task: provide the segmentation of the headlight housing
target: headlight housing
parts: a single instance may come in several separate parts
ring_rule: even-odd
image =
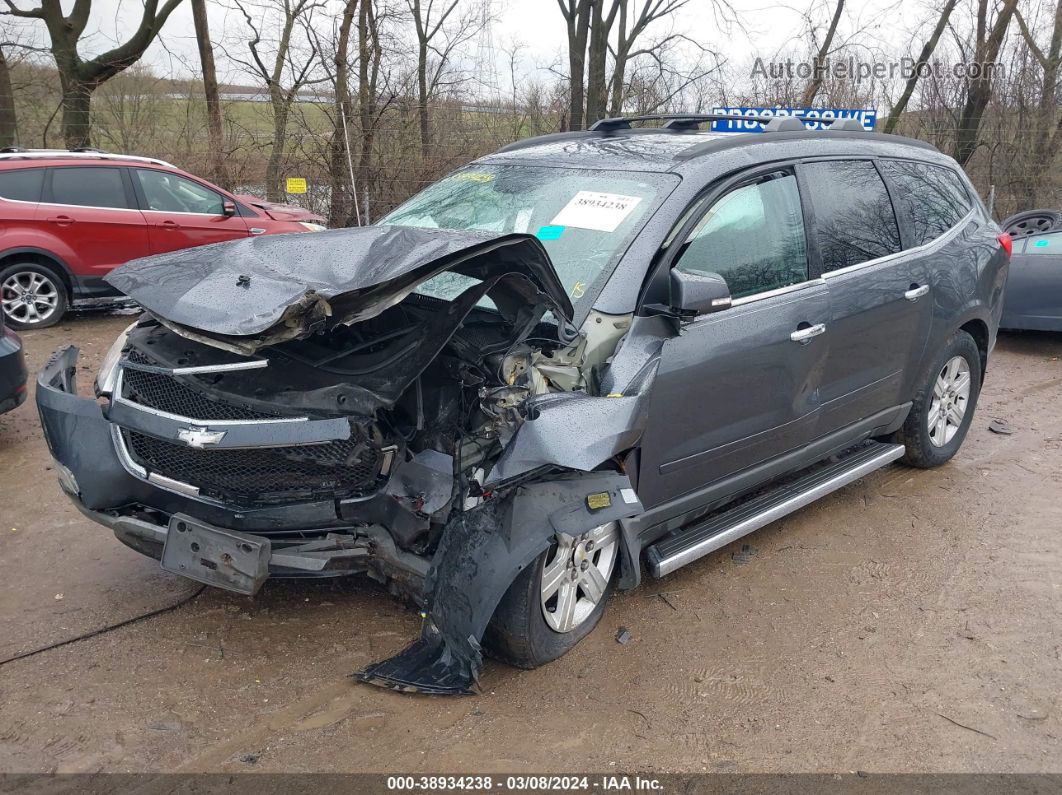
[[[129,335],[136,326],[138,321],[133,321],[118,337],[105,354],[100,364],[95,383],[96,395],[112,394],[117,373],[117,366]]]
[[[325,231],[327,227],[321,224],[314,223],[310,222],[297,222],[302,226],[308,231],[313,232]]]

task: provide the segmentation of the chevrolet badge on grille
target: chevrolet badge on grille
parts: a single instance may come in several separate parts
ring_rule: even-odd
[[[192,426],[192,427],[179,429],[176,436],[190,447],[197,448],[202,448],[212,445],[218,444],[226,435],[226,431],[216,431],[201,427]]]

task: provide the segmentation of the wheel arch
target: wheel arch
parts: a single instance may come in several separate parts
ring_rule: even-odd
[[[71,270],[64,260],[52,252],[36,247],[18,247],[0,251],[0,270],[18,262],[30,262],[54,270],[61,279],[71,301],[74,296],[74,280]]]
[[[974,340],[976,344],[980,355],[981,374],[982,382],[987,370],[987,365],[991,339],[989,327],[986,321],[976,317],[968,320],[960,326],[958,330],[968,333]]]

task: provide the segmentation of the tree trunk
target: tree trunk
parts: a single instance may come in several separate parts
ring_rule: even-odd
[[[814,59],[812,79],[806,88],[801,100],[801,107],[809,107],[814,101],[821,87],[823,80],[823,72],[837,29],[844,5],[844,0],[837,0],[835,11],[823,42]]]
[[[1029,168],[1024,179],[1023,206],[1027,208],[1040,207],[1046,190],[1053,177],[1053,165],[1058,155],[1061,137],[1062,120],[1056,120],[1058,113],[1058,104],[1055,99],[1059,85],[1060,70],[1062,66],[1062,0],[1056,0],[1052,37],[1046,54],[1040,49],[1020,14],[1016,13],[1023,38],[1042,69],[1040,96],[1031,131],[1032,139],[1028,155]]]
[[[578,0],[578,3],[570,8],[571,14],[565,13],[568,38],[569,72],[569,109],[568,130],[581,130],[584,126],[584,103],[585,99],[584,86],[587,44],[590,24],[591,0]]]
[[[0,49],[0,147],[9,147],[18,145],[17,120],[9,69],[4,53]]]
[[[608,39],[617,11],[619,0],[614,0],[607,17],[603,12],[604,0],[595,0],[590,29],[587,69],[586,124],[589,125],[604,117],[608,93],[606,72],[608,45]]]
[[[958,0],[948,0],[942,10],[935,27],[930,37],[924,45],[915,64],[913,74],[908,78],[903,92],[891,111],[885,123],[883,131],[887,133],[893,133],[900,117],[904,112],[919,80],[919,72],[928,62],[934,51],[956,5]]]
[[[273,141],[266,171],[266,188],[267,200],[273,202],[282,202],[285,198],[282,183],[282,175],[285,153],[286,132],[289,109],[289,103],[278,88],[271,89],[271,100],[273,112],[273,124],[274,128]]]
[[[65,145],[68,149],[91,147],[91,97],[94,87],[68,78],[64,78],[61,73],[62,93],[62,126]]]
[[[418,53],[417,75],[418,83],[418,112],[421,152],[422,157],[427,159],[430,141],[430,129],[428,95],[427,62],[428,53],[427,42],[422,39],[419,44]]]
[[[356,188],[351,182],[350,170],[348,129],[353,117],[349,93],[349,36],[358,0],[347,0],[343,8],[340,24],[335,57],[335,124],[330,161],[330,189],[329,226],[335,228],[349,225],[351,217],[351,197]]]
[[[203,85],[207,116],[208,137],[210,153],[212,178],[215,183],[226,189],[231,189],[225,167],[225,157],[223,149],[223,131],[220,99],[205,0],[191,0],[192,13],[203,78]]]
[[[357,177],[363,196],[360,208],[362,224],[368,225],[372,223],[371,209],[369,199],[369,181],[374,133],[373,117],[376,102],[374,81],[372,77],[374,64],[379,63],[373,59],[378,58],[372,0],[362,0],[359,10],[358,25],[358,44],[359,48],[358,81],[360,142]]]
[[[982,67],[976,76],[969,78],[966,101],[961,112],[953,154],[954,158],[961,166],[965,166],[976,149],[979,130],[985,111],[992,95],[992,70],[984,66],[996,61],[1007,29],[1016,9],[1017,0],[1005,0],[987,39],[981,37],[987,28],[984,20],[987,3],[983,1],[979,6],[978,19],[978,38],[976,50],[975,63]]]

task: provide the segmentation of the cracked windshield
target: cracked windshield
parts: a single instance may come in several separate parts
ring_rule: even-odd
[[[679,181],[676,175],[506,165],[482,166],[460,171],[422,191],[382,220],[380,224],[502,233],[530,233],[540,239],[573,303],[583,297],[601,273],[612,266],[660,202]],[[422,284],[416,292],[450,300],[474,282],[472,278],[445,272]]]

